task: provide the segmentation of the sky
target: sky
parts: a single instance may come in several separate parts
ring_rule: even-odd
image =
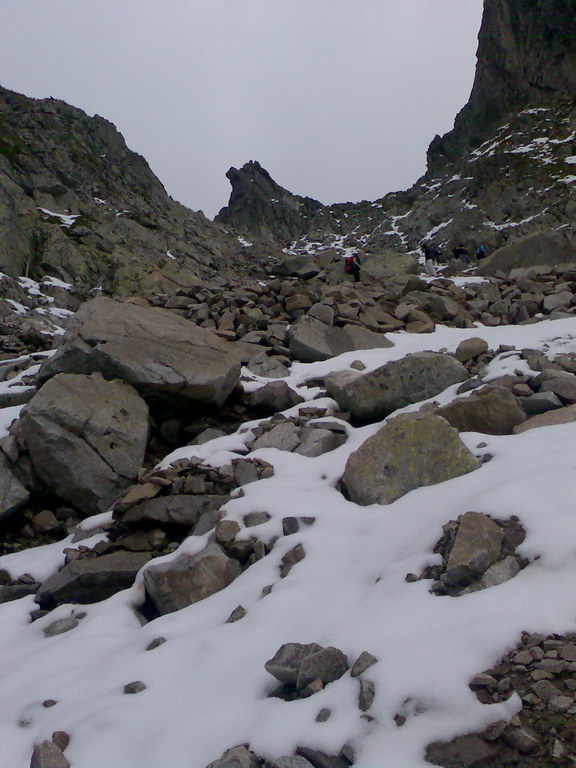
[[[326,203],[375,199],[388,192],[409,187],[425,170],[425,150],[434,136],[450,130],[457,112],[466,102],[472,85],[483,0],[137,0],[0,0],[0,84],[35,98],[53,96],[112,121],[123,134],[130,148],[144,155],[173,198],[212,217],[227,203],[230,187],[225,175],[229,167],[257,159],[283,187]]]

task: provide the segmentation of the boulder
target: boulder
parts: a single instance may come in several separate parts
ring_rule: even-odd
[[[380,504],[389,504],[415,488],[436,484],[469,472],[480,467],[480,461],[475,458],[460,439],[457,431],[451,427],[445,419],[432,414],[407,414],[398,416],[385,425],[349,457],[342,480],[351,501],[361,505]]]
[[[487,386],[473,392],[467,397],[457,399],[436,411],[437,415],[442,416],[456,429],[460,432],[466,432],[470,431],[496,435],[502,435],[511,434],[514,427],[526,421],[527,416],[521,406],[519,399],[504,387],[494,386]]]
[[[484,514],[471,511],[459,517],[460,523],[448,561],[446,573],[446,583],[451,586],[458,585],[467,585],[474,579],[483,574],[500,556],[504,534],[504,530]]]
[[[0,520],[10,515],[26,503],[29,498],[29,493],[11,471],[8,460],[0,453]]]
[[[496,251],[479,265],[477,269],[477,275],[494,275],[498,272],[510,273],[514,269],[540,265],[554,265],[573,262],[576,255],[574,247],[569,241],[557,232],[549,231],[540,231],[512,241]]]
[[[36,595],[36,601],[40,606],[49,608],[66,603],[93,603],[106,599],[117,592],[132,586],[137,573],[149,560],[151,555],[147,553],[119,552],[99,556],[72,560],[59,571],[42,583]]]
[[[315,362],[325,360],[348,351],[363,349],[380,348],[387,348],[393,346],[386,336],[355,325],[348,324],[343,327],[328,326],[311,316],[305,315],[297,320],[291,327],[288,335],[290,351],[294,358],[302,362]]]
[[[361,421],[375,420],[388,415],[398,408],[427,399],[441,392],[449,386],[463,381],[469,377],[465,367],[451,356],[433,352],[422,352],[408,355],[398,360],[390,362],[368,373],[363,374],[350,371],[333,374],[326,377],[326,388],[330,396],[334,398],[343,411],[350,411],[355,418]]]
[[[345,434],[334,432],[328,429],[316,428],[309,426],[301,429],[299,435],[301,442],[294,452],[311,458],[316,457],[335,449],[345,443],[347,438]]]
[[[228,557],[218,544],[210,543],[205,549],[194,555],[183,555],[170,562],[150,566],[144,573],[144,582],[147,593],[158,612],[162,615],[176,611],[206,598],[228,586],[242,572],[238,562]]]
[[[305,645],[298,643],[286,643],[280,647],[272,659],[268,660],[265,664],[265,669],[278,680],[285,685],[301,690],[315,680],[319,680],[325,684],[339,679],[348,669],[348,662],[346,657],[339,649],[332,647],[325,648],[315,643]]]
[[[107,379],[119,378],[131,384],[146,398],[177,395],[195,403],[214,405],[221,405],[233,389],[240,375],[240,364],[251,357],[245,345],[226,342],[207,329],[200,327],[171,311],[115,301],[102,296],[83,305],[72,319],[58,352],[41,366],[39,376],[43,381],[58,373],[88,373],[99,372]]]
[[[570,423],[576,421],[576,405],[571,405],[565,407],[539,414],[516,426],[513,431],[516,435],[532,429],[549,426]]]
[[[488,350],[488,345],[485,340],[477,337],[466,339],[460,342],[455,352],[455,358],[463,364],[472,360]]]
[[[269,413],[274,413],[285,410],[304,401],[304,398],[295,391],[284,381],[274,381],[267,384],[249,395],[249,403],[252,408]]]
[[[56,376],[39,391],[22,412],[21,418],[22,432],[27,444],[34,469],[41,481],[59,497],[69,502],[85,515],[106,511],[121,491],[134,481],[143,462],[149,428],[147,405],[132,386],[119,381],[106,381],[99,373],[90,376],[61,374]]]
[[[291,276],[303,279],[308,279],[314,277],[320,273],[320,268],[313,258],[309,256],[300,256],[290,256],[282,260],[274,269],[275,274],[285,276]]]

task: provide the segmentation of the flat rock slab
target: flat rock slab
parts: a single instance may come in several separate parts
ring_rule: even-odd
[[[118,378],[131,384],[146,397],[177,394],[194,402],[213,405],[221,405],[234,387],[239,378],[241,362],[247,361],[251,355],[245,345],[226,342],[207,329],[200,327],[168,310],[118,302],[102,296],[84,304],[75,315],[57,353],[41,367],[39,375],[42,380],[59,373],[88,373],[99,372],[107,379]]]
[[[451,403],[437,410],[437,415],[441,416],[460,432],[474,431],[486,434],[499,435],[511,434],[515,426],[523,423],[527,418],[518,398],[504,387],[492,386],[486,386],[466,397],[457,399]]]
[[[146,403],[131,386],[120,381],[106,381],[99,373],[90,376],[61,374],[48,381],[22,412],[22,432],[27,444],[34,469],[41,481],[59,497],[70,503],[85,515],[106,511],[122,490],[134,481],[143,462],[149,430],[149,415]]]
[[[228,496],[208,494],[189,495],[179,494],[168,496],[164,496],[145,501],[132,506],[121,516],[123,524],[132,525],[144,522],[171,524],[193,527],[197,522],[204,512],[218,509],[228,500]]]
[[[147,593],[158,611],[162,615],[176,611],[206,598],[228,586],[242,572],[238,562],[228,557],[217,543],[211,543],[202,551],[194,555],[182,555],[173,561],[149,567],[144,573],[144,581]]]
[[[292,326],[289,333],[289,348],[294,358],[302,362],[313,362],[325,360],[348,351],[375,348],[385,348],[393,346],[384,334],[375,333],[359,326],[349,325],[342,327],[328,326],[311,316],[307,315],[298,319]]]
[[[326,388],[330,396],[334,398],[343,411],[349,411],[357,419],[361,421],[375,420],[388,415],[398,408],[427,399],[441,392],[449,386],[463,381],[469,377],[465,367],[451,356],[432,352],[423,352],[408,355],[401,359],[386,364],[366,374],[357,373],[353,371],[333,374],[326,378]]]
[[[546,412],[533,417],[515,427],[513,433],[518,434],[537,428],[569,423],[576,421],[576,405],[569,406]]]
[[[361,505],[380,504],[389,504],[415,488],[437,484],[469,472],[480,467],[480,462],[461,441],[457,431],[451,427],[445,419],[431,414],[403,414],[390,421],[349,457],[342,479],[351,501]]]
[[[83,558],[72,561],[42,584],[36,596],[36,602],[43,606],[52,607],[59,604],[70,603],[90,604],[106,599],[117,592],[132,586],[137,573],[150,559],[151,555],[147,553],[116,552],[94,558]]]

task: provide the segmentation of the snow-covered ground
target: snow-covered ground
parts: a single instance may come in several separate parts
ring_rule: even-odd
[[[492,460],[467,475],[413,491],[388,506],[360,507],[346,500],[336,488],[349,455],[382,425],[348,428],[348,443],[315,459],[269,448],[251,453],[274,464],[275,476],[243,487],[244,495],[227,503],[227,517],[240,522],[248,512],[267,511],[271,520],[240,534],[270,540],[281,533],[283,516],[312,516],[317,522],[290,536],[280,536],[270,554],[250,567],[226,589],[190,607],[142,626],[133,609],[144,597],[142,573],[133,587],[95,605],[65,605],[31,624],[32,596],[0,606],[0,768],[28,768],[33,746],[60,729],[72,735],[65,755],[74,768],[203,768],[230,747],[244,743],[264,758],[290,754],[300,745],[335,753],[348,741],[355,749],[357,768],[425,768],[424,747],[431,741],[482,728],[497,720],[510,718],[521,705],[516,695],[502,704],[482,705],[468,687],[469,680],[514,646],[523,630],[546,633],[576,631],[574,491],[576,484],[576,423],[538,429],[502,438],[471,432],[461,436],[472,452],[493,454]],[[432,552],[444,524],[471,509],[503,520],[517,514],[528,535],[518,551],[532,562],[518,576],[499,586],[454,598],[431,595],[428,581],[406,583],[405,576],[439,560]],[[463,329],[439,327],[430,335],[391,333],[392,348],[352,352],[322,363],[293,365],[287,382],[305,394],[305,381],[362,360],[368,370],[419,350],[454,350],[462,339],[481,336],[494,350],[501,344],[544,350],[549,355],[576,351],[576,318],[521,326]],[[263,667],[286,641],[339,647],[352,662],[365,650],[379,658],[368,674],[377,688],[368,723],[357,707],[359,683],[347,674],[310,698],[289,702],[267,696],[278,685]],[[0,565],[15,577],[28,572],[42,579],[62,565],[65,542],[1,558]],[[163,465],[186,454],[220,466],[248,450],[251,424],[242,426],[237,434],[174,452]],[[504,352],[488,367],[488,380],[523,366],[517,354]],[[74,630],[51,638],[42,632],[53,621],[86,612]],[[307,555],[281,580],[278,569],[283,555],[301,542]],[[203,549],[208,536],[188,538],[168,559]],[[123,686],[138,679],[147,686],[139,695],[124,695]],[[240,603],[248,611],[244,619],[227,625],[226,619]],[[327,723],[314,720],[323,707],[333,711]],[[159,635],[168,641],[150,652],[145,647]],[[446,403],[455,396],[454,386],[434,399]],[[264,381],[253,377],[245,386],[252,390]],[[395,725],[395,714],[407,717],[403,728]],[[335,404],[325,397],[313,404],[330,407]],[[86,530],[102,522],[101,517],[84,523]],[[0,413],[0,423],[5,425],[13,414]],[[271,584],[274,589],[264,598],[261,590]],[[58,703],[48,708],[41,703],[50,698]]]

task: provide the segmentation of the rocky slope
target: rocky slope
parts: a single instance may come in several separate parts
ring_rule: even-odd
[[[535,2],[521,18],[516,0],[486,0],[478,75],[470,107],[483,134],[471,136],[465,113],[441,152],[436,141],[428,173],[411,190],[371,202],[325,206],[282,190],[256,162],[230,173],[232,200],[214,225],[170,200],[143,160],[129,152],[111,125],[53,100],[36,102],[2,91],[0,150],[3,227],[15,249],[3,255],[0,345],[0,768],[161,768],[426,768],[545,768],[574,765],[576,755],[573,463],[576,417],[576,258],[573,224],[576,125],[565,85],[572,76],[570,50],[523,86],[531,47],[561,54],[560,20],[569,31],[571,2]],[[422,275],[414,251],[424,239],[443,247],[485,241],[494,253],[480,264],[450,263],[435,277]],[[507,115],[493,115],[482,100],[500,62],[499,45],[506,49]],[[368,252],[359,285],[342,275],[342,256],[358,246]]]
[[[47,275],[88,288],[99,286],[107,292],[119,294],[157,289],[161,285],[176,287],[193,283],[196,277],[225,270],[241,259],[241,246],[238,240],[207,220],[202,214],[190,211],[170,198],[143,158],[127,148],[123,138],[111,123],[98,116],[91,118],[80,110],[55,99],[34,100],[0,87],[0,225],[3,235],[0,244],[0,270],[12,277],[23,275],[37,280]]]

